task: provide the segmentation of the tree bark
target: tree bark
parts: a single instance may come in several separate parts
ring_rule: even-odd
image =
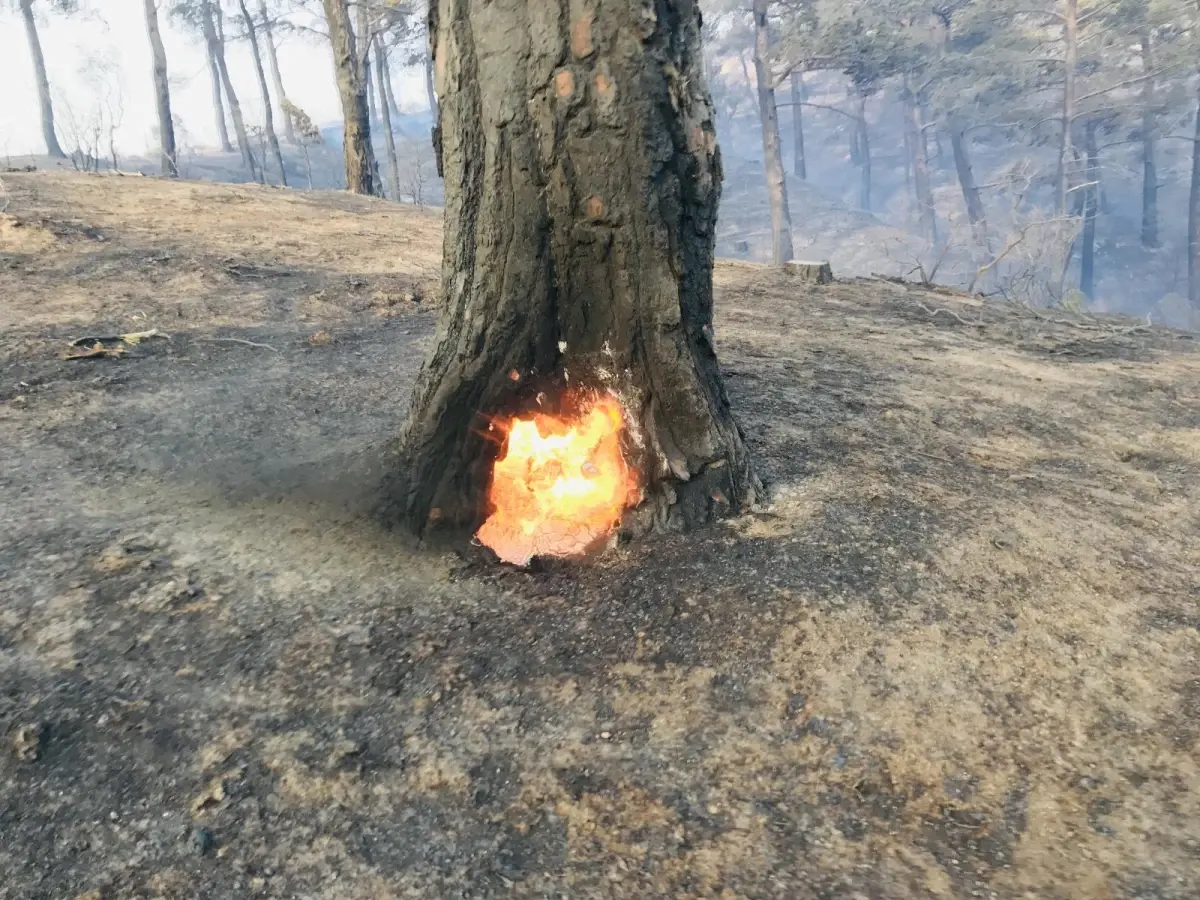
[[[355,37],[359,80],[367,97],[368,107],[368,123],[373,126],[378,120],[371,68],[372,31],[368,6],[364,0],[359,0],[356,4],[357,28]],[[383,182],[380,173],[377,158],[374,153],[372,144],[371,164],[374,193],[380,196],[384,195]]]
[[[424,68],[427,97],[428,106],[434,121],[437,121],[438,115],[438,102],[435,87],[432,58],[431,53],[427,52],[424,59]]]
[[[1188,229],[1188,269],[1189,299],[1194,315],[1200,317],[1200,98],[1198,96],[1195,128],[1192,149],[1192,167],[1189,200]]]
[[[346,189],[354,194],[375,195],[376,169],[371,141],[368,106],[364,83],[361,78],[355,39],[346,0],[322,0],[332,46],[335,72],[343,113],[343,141],[346,183]]]
[[[907,135],[906,143],[909,148],[911,156],[910,164],[912,169],[920,228],[923,238],[931,243],[937,243],[936,211],[924,147],[923,133],[924,129],[920,106],[906,85],[904,93],[905,130]]]
[[[169,177],[178,177],[178,170],[176,146],[170,100],[170,95],[166,56],[159,26],[156,0],[144,0],[144,11],[148,36],[152,51],[153,69],[153,80],[159,127],[162,174]]]
[[[957,176],[966,207],[969,222],[976,241],[984,248],[990,250],[986,212],[975,180],[966,142],[965,127],[963,123],[951,120],[949,127],[951,144]]]
[[[754,60],[764,159],[764,174],[770,208],[773,242],[773,259],[776,265],[782,265],[793,257],[792,225],[788,200],[786,178],[783,162],[776,101],[770,64],[770,42],[767,17],[769,0],[754,0],[753,13],[755,32]]]
[[[1142,154],[1143,158],[1141,243],[1148,248],[1159,247],[1158,222],[1158,201],[1156,89],[1155,80],[1151,76],[1142,85]],[[1153,48],[1149,32],[1141,36],[1141,51],[1144,76],[1153,72]]]
[[[803,74],[798,69],[790,73],[791,91],[794,155],[793,159],[795,176],[803,180],[807,180],[807,165],[805,149],[802,111],[806,93],[803,81]]]
[[[33,0],[20,0],[19,6],[24,24],[36,81],[40,111],[41,125],[47,155],[57,158],[67,157],[56,136],[54,115],[49,82],[44,57],[33,11]]]
[[[1099,180],[1100,176],[1099,161],[1099,151],[1097,141],[1097,122],[1088,120],[1085,130],[1086,169],[1088,181],[1083,210],[1084,222],[1082,233],[1080,291],[1090,300],[1094,299],[1095,265],[1095,248],[1096,226],[1099,213]]]
[[[219,141],[222,152],[229,153],[233,152],[226,121],[219,66],[211,45],[206,40],[205,48],[211,82],[212,95]]]
[[[266,4],[266,0],[259,0],[259,12],[262,22],[268,61],[275,90],[279,110],[283,125],[284,138],[289,144],[294,145],[298,144],[291,118],[283,107],[288,98],[282,80],[272,22]]]
[[[391,118],[398,119],[401,114],[394,95],[388,49],[382,38],[378,37],[376,50],[381,62],[382,82],[384,95]]]
[[[385,137],[385,143],[388,159],[389,189],[393,200],[400,201],[400,186],[399,165],[392,126],[391,109],[388,99],[386,61],[381,39],[376,34],[373,41],[374,47],[374,57],[380,109]]]
[[[857,127],[860,171],[860,208],[866,211],[870,211],[872,202],[872,168],[871,149],[866,110],[866,95],[860,93]]]
[[[225,61],[223,33],[217,31],[217,25],[219,14],[211,0],[203,0],[201,14],[202,27],[205,39],[216,62],[225,98],[228,102],[230,116],[233,121],[235,136],[245,165],[253,180],[261,180],[261,174],[251,146],[248,137],[240,106]]]
[[[264,128],[269,146],[279,169],[281,186],[287,186],[286,170],[279,142],[274,127],[271,97],[264,68],[256,30],[245,0],[238,0],[245,25],[264,106]],[[264,174],[266,167],[264,159]]]
[[[521,407],[543,383],[608,385],[618,389],[636,435],[629,448],[647,497],[622,526],[629,531],[684,528],[750,504],[762,494],[722,383],[712,337],[712,264],[721,168],[700,49],[700,17],[696,0],[660,0],[652,7],[630,2],[606,5],[603,16],[572,0],[436,0],[430,14],[440,111],[438,152],[446,186],[442,308],[434,351],[422,369],[392,463],[383,512],[421,534],[432,520],[472,528],[481,522],[490,467],[497,450],[486,437],[486,416]]]
[[[1065,11],[1063,22],[1065,48],[1064,57],[1064,89],[1061,122],[1061,133],[1056,172],[1057,204],[1059,215],[1067,213],[1071,181],[1068,165],[1073,155],[1072,138],[1076,101],[1076,79],[1078,64],[1078,0],[1064,0]]]

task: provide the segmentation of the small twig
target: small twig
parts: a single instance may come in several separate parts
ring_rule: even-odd
[[[229,337],[201,338],[197,341],[208,343],[233,343],[257,348],[266,349],[276,353],[280,352],[278,349],[270,345],[242,339]]]
[[[915,449],[914,453],[920,456],[950,464],[954,464],[954,460],[949,458],[921,451]]]

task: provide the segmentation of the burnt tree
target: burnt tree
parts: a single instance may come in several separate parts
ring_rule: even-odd
[[[440,0],[432,5],[429,22],[439,105],[435,147],[446,187],[442,306],[434,349],[418,378],[406,423],[393,449],[384,513],[420,534],[434,521],[472,527],[479,524],[494,448],[486,436],[486,415],[512,406],[526,381],[569,373],[572,386],[593,377],[619,386],[636,435],[629,449],[643,479],[646,499],[624,525],[634,532],[688,527],[751,504],[762,493],[722,383],[712,336],[712,269],[721,166],[701,57],[699,8],[695,0]]]
[[[376,193],[376,166],[371,139],[368,101],[347,0],[322,0],[333,56],[336,80],[343,113],[343,141],[346,189],[353,193],[372,195]]]
[[[163,175],[170,177],[178,177],[177,154],[173,120],[170,103],[170,95],[166,56],[160,30],[156,0],[144,0],[144,9],[148,38],[151,46],[153,65],[152,73],[159,127],[159,140],[161,152],[161,170]]]

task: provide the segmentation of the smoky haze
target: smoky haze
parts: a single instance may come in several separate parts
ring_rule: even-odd
[[[751,260],[830,259],[838,276],[875,274],[950,285],[994,298],[1044,307],[1128,314],[1179,327],[1199,325],[1200,277],[1196,271],[1200,168],[1196,163],[1200,10],[1190,0],[706,0],[706,61],[725,173],[717,253]],[[282,180],[278,160],[291,187],[344,188],[347,183],[340,137],[355,117],[331,52],[329,11],[344,10],[350,31],[384,66],[369,58],[358,78],[366,82],[367,112],[351,134],[363,132],[378,175],[359,183],[375,193],[406,202],[440,203],[441,194],[428,137],[432,123],[423,4],[330,2],[181,0],[156,6],[166,53],[179,176],[222,180]],[[155,168],[159,153],[149,49],[142,11],[129,4],[28,0],[12,4],[0,21],[6,69],[21,92],[3,112],[9,166],[18,153],[48,148],[31,37],[39,33],[54,121],[50,129],[67,158],[39,163],[71,168]],[[266,127],[264,93],[253,63],[246,11],[255,29],[275,122]],[[227,56],[228,85],[214,64],[213,37]],[[281,154],[274,156],[271,131],[280,133]]]

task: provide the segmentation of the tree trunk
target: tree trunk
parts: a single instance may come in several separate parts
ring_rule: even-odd
[[[212,95],[219,141],[222,152],[229,153],[233,152],[233,147],[231,143],[226,122],[224,103],[222,94],[221,79],[218,63],[211,44],[206,41],[205,48],[210,76]]]
[[[807,171],[802,110],[806,95],[802,72],[795,70],[790,75],[791,87],[792,113],[794,149],[794,173],[799,179],[807,180]]]
[[[521,407],[547,376],[551,382],[618,387],[636,437],[628,449],[642,477],[646,500],[623,523],[628,532],[687,527],[751,504],[762,494],[722,383],[712,336],[712,264],[721,168],[701,55],[699,10],[694,0],[659,0],[652,8],[633,3],[612,4],[596,17],[568,0],[516,3],[491,0],[437,0],[431,11],[440,112],[438,153],[445,176],[444,296],[435,349],[422,370],[392,464],[383,511],[421,534],[432,520],[472,527],[479,524],[494,448],[487,438],[487,415]]]
[[[872,170],[871,149],[866,112],[866,97],[863,93],[860,97],[857,124],[860,173],[860,208],[866,211],[871,211],[872,195]]]
[[[424,68],[428,107],[435,122],[438,118],[438,102],[435,87],[432,59],[431,53],[427,52],[424,59]]]
[[[34,69],[39,101],[42,132],[47,154],[58,159],[66,157],[56,136],[54,116],[48,77],[43,53],[32,6],[33,0],[20,0],[20,9],[25,27],[27,40]]]
[[[156,0],[144,0],[144,11],[148,36],[152,51],[153,69],[153,80],[159,125],[162,174],[169,177],[178,177],[176,145],[172,118],[166,56],[159,26]]]
[[[936,211],[924,148],[923,133],[924,129],[920,107],[911,91],[906,88],[904,99],[905,122],[907,138],[906,142],[910,149],[912,170],[921,232],[923,238],[932,244],[937,242]]]
[[[1088,181],[1083,212],[1084,222],[1082,234],[1080,290],[1088,300],[1094,299],[1095,263],[1095,246],[1096,226],[1099,213],[1099,181],[1100,175],[1097,138],[1097,122],[1088,120],[1085,131],[1086,168]]]
[[[983,248],[990,251],[986,213],[974,176],[965,135],[965,126],[960,122],[952,120],[949,125],[951,145],[957,176],[966,207],[969,222],[976,241]]]
[[[1156,154],[1157,135],[1156,108],[1156,90],[1154,78],[1147,78],[1142,88],[1142,149],[1143,163],[1142,196],[1143,205],[1142,216],[1141,243],[1148,248],[1159,247],[1158,222],[1158,180]],[[1153,72],[1153,50],[1150,34],[1146,33],[1141,38],[1141,51],[1144,76]]]
[[[755,45],[754,60],[764,159],[764,173],[770,208],[773,240],[773,259],[776,265],[781,265],[793,258],[792,225],[787,193],[786,177],[783,162],[776,101],[770,64],[770,45],[767,17],[769,0],[754,0],[753,12],[755,31]]]
[[[393,200],[400,201],[400,186],[399,165],[392,126],[391,109],[388,100],[386,61],[381,39],[377,34],[374,38],[374,57],[379,99],[379,108],[381,113],[388,159],[389,189]]]
[[[1072,135],[1075,116],[1076,80],[1078,64],[1078,0],[1064,0],[1065,10],[1063,23],[1065,50],[1064,69],[1064,90],[1061,120],[1061,133],[1056,172],[1057,206],[1060,215],[1067,213],[1071,181],[1068,165],[1073,156]]]
[[[203,0],[201,14],[202,27],[205,39],[216,62],[225,97],[228,102],[230,116],[233,121],[235,136],[245,165],[253,180],[261,180],[261,174],[248,138],[243,117],[225,60],[223,32],[218,32],[217,27],[219,12],[210,0]]]
[[[357,25],[355,48],[358,54],[358,75],[368,102],[368,123],[373,126],[378,120],[371,68],[372,33],[368,4],[360,0],[356,4]],[[384,192],[377,159],[374,153],[372,144],[371,167],[375,195],[383,196]]]
[[[1188,221],[1188,251],[1189,297],[1194,316],[1200,317],[1200,98],[1198,98],[1194,136],[1192,148],[1192,165]]]
[[[382,74],[383,93],[391,118],[398,119],[401,114],[395,99],[390,69],[389,52],[382,38],[378,36],[376,44],[376,51],[381,63],[379,67]]]
[[[272,23],[265,0],[259,0],[259,14],[262,21],[268,62],[270,69],[283,126],[284,139],[291,145],[297,145],[297,140],[291,118],[283,108],[287,98],[282,80]]]
[[[281,186],[287,186],[286,169],[279,142],[274,127],[271,97],[263,64],[255,26],[246,4],[245,0],[237,0],[243,17],[252,54],[256,75],[258,80],[264,106],[264,127],[269,147],[279,169]],[[266,165],[264,160],[263,168],[265,172]]]
[[[342,107],[344,128],[343,137],[346,189],[353,193],[375,195],[375,164],[370,131],[368,104],[360,71],[354,36],[346,0],[322,0],[332,46],[336,78]]]

